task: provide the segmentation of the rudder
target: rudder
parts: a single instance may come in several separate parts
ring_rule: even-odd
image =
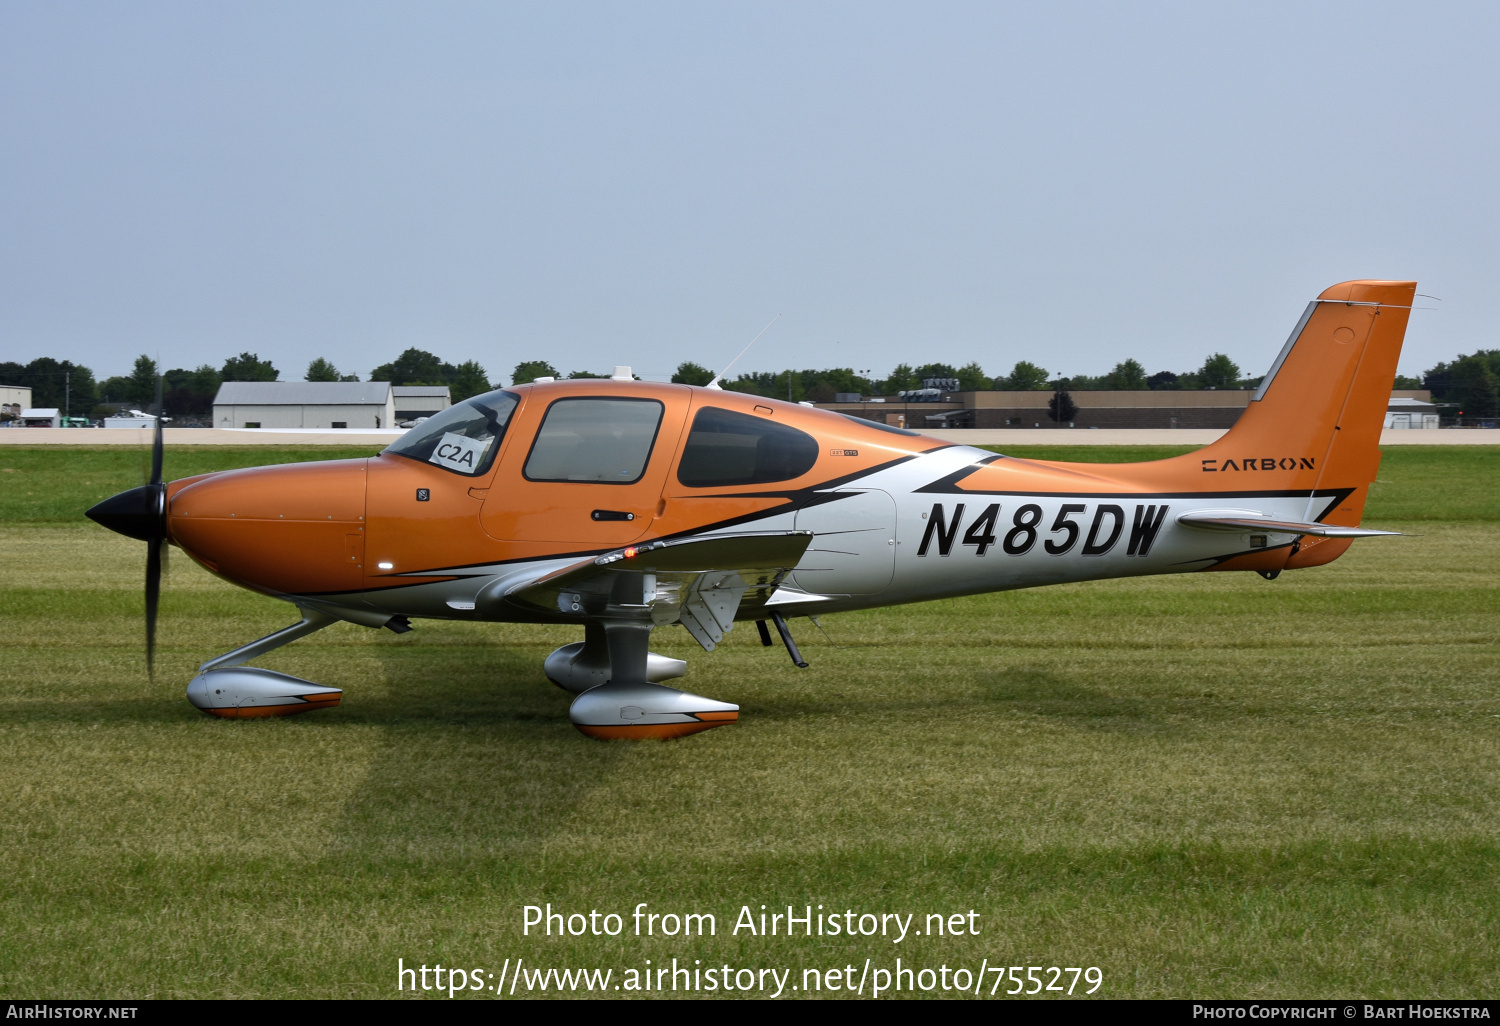
[[[1247,461],[1275,461],[1278,470],[1290,467],[1282,486],[1299,490],[1350,489],[1348,497],[1322,519],[1329,524],[1357,526],[1380,460],[1379,441],[1417,283],[1411,282],[1360,280],[1341,283],[1324,291],[1309,306],[1239,421],[1223,438],[1191,456],[1206,470],[1241,466]],[[1329,541],[1305,547],[1287,563],[1288,567],[1314,565],[1335,558],[1349,543]]]

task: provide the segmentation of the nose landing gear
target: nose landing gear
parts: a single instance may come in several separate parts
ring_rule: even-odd
[[[263,668],[242,665],[248,661],[336,622],[336,618],[317,610],[301,607],[301,621],[204,663],[187,688],[187,698],[191,704],[205,713],[225,718],[256,718],[288,715],[338,706],[343,691]]]

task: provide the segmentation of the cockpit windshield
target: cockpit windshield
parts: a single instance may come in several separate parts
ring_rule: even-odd
[[[450,471],[467,476],[475,476],[487,471],[492,464],[509,419],[519,403],[519,396],[505,390],[497,390],[465,400],[413,428],[383,451],[434,464]]]

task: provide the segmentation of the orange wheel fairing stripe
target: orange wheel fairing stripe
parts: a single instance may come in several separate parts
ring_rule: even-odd
[[[342,698],[341,694],[308,696],[305,701],[296,701],[278,705],[268,705],[237,708],[205,709],[205,713],[222,718],[236,719],[262,718],[292,715],[309,711],[337,706]]]
[[[574,725],[580,732],[598,740],[666,740],[690,735],[734,722],[730,719],[706,722],[605,726]]]

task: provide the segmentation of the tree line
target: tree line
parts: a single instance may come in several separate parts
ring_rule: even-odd
[[[1424,373],[1421,387],[1430,389],[1436,400],[1454,406],[1456,415],[1466,417],[1500,417],[1500,348],[1459,356],[1451,362],[1441,362]]]
[[[1031,361],[1018,361],[1009,373],[990,377],[977,362],[960,367],[939,363],[916,366],[900,364],[885,378],[873,378],[849,368],[789,370],[773,372],[749,372],[721,382],[723,388],[797,401],[831,402],[838,393],[856,393],[869,396],[888,396],[924,388],[924,383],[935,379],[956,380],[959,387],[950,391],[1006,390],[1027,391],[1155,390],[1253,389],[1259,385],[1261,377],[1244,377],[1240,367],[1225,354],[1214,353],[1199,368],[1184,372],[1160,371],[1148,375],[1141,362],[1128,358],[1103,375],[1055,375]],[[713,371],[694,363],[683,363],[671,380],[677,383],[704,384],[713,378]],[[1394,388],[1420,388],[1425,386],[1414,378],[1398,377]]]
[[[977,362],[958,367],[937,362],[918,366],[899,364],[883,379],[852,368],[835,368],[744,372],[720,383],[725,389],[796,401],[831,402],[839,392],[879,396],[920,389],[928,379],[954,379],[960,391],[997,389],[1072,391],[1255,388],[1262,379],[1242,376],[1241,368],[1225,354],[1213,353],[1194,371],[1148,373],[1139,361],[1127,358],[1103,375],[1057,376],[1031,361],[1017,361],[1009,373],[991,377]],[[137,358],[130,374],[97,381],[90,367],[44,356],[27,363],[0,362],[0,384],[31,386],[33,406],[67,408],[74,415],[103,416],[115,403],[145,410],[154,400],[158,366],[144,354]],[[1395,388],[1429,388],[1435,399],[1470,417],[1500,417],[1500,350],[1480,350],[1428,368],[1420,379],[1398,375]],[[277,381],[281,374],[271,361],[246,351],[216,367],[206,363],[194,369],[176,368],[161,371],[165,407],[170,415],[210,416],[214,396],[224,381]],[[504,381],[492,381],[477,360],[452,364],[427,351],[410,347],[394,360],[373,368],[365,380],[404,385],[448,386],[454,403],[504,385]],[[576,370],[564,375],[545,359],[517,363],[509,383],[521,384],[543,377],[580,379],[609,377],[607,373]],[[359,374],[343,372],[321,356],[308,363],[303,381],[360,381]],[[702,386],[714,378],[714,371],[691,361],[679,365],[671,381]]]
[[[1149,374],[1139,361],[1128,357],[1103,375],[1055,375],[1031,361],[1019,360],[1008,374],[990,377],[977,362],[956,368],[939,362],[915,367],[901,363],[884,379],[850,368],[836,368],[746,372],[720,382],[724,389],[795,401],[832,402],[839,393],[857,393],[863,396],[889,396],[922,388],[925,381],[936,379],[958,380],[958,391],[999,390],[1052,391],[1063,398],[1064,411],[1057,419],[1068,420],[1076,409],[1066,395],[1076,391],[1109,390],[1156,390],[1255,389],[1264,376],[1246,377],[1237,363],[1221,352],[1209,355],[1198,368],[1180,373],[1164,370]],[[1397,374],[1393,389],[1428,389],[1436,402],[1453,407],[1456,416],[1500,417],[1500,350],[1481,350],[1432,367],[1419,378]],[[548,361],[527,361],[516,366],[512,383],[520,384],[542,377],[590,378],[607,376],[578,371],[563,376]],[[678,384],[705,385],[715,377],[715,371],[693,362],[683,362],[670,379]]]
[[[1255,387],[1260,379],[1244,380],[1239,367],[1225,354],[1213,354],[1200,369],[1179,374],[1167,370],[1149,375],[1136,359],[1124,360],[1103,376],[1055,375],[1037,364],[1023,360],[1016,362],[1009,373],[991,377],[977,362],[958,367],[942,363],[913,366],[901,363],[885,378],[872,378],[845,367],[835,369],[745,373],[722,383],[725,388],[786,399],[790,373],[791,397],[796,401],[829,402],[840,392],[884,396],[922,389],[927,381],[936,379],[957,380],[957,391],[1001,390],[1042,391],[1196,389]],[[672,380],[702,377],[713,373],[686,363]]]
[[[1148,376],[1139,361],[1127,359],[1102,376],[1055,376],[1032,361],[1018,361],[1008,374],[991,377],[978,362],[957,367],[939,362],[916,366],[900,363],[884,379],[850,368],[838,368],[745,372],[719,382],[724,389],[796,401],[832,402],[838,393],[856,393],[867,396],[885,396],[924,388],[924,382],[935,379],[957,380],[957,391],[1002,390],[1048,390],[1254,388],[1260,379],[1243,379],[1239,367],[1225,354],[1212,354],[1199,369],[1179,374],[1165,370]],[[577,371],[564,375],[547,361],[527,361],[516,366],[512,383],[521,384],[540,377],[583,378],[606,376]],[[716,372],[691,361],[680,364],[670,380],[677,383],[704,385],[713,379]]]
[[[163,406],[173,416],[206,417],[212,414],[212,404],[221,384],[227,381],[280,381],[280,372],[271,361],[246,351],[217,366],[205,363],[195,369],[175,368],[159,371],[156,361],[143,354],[135,360],[131,373],[97,381],[90,367],[44,356],[28,363],[0,362],[0,384],[31,387],[34,407],[67,409],[72,415],[100,417],[115,412],[116,407],[147,409],[154,404],[158,372],[162,380]],[[367,381],[388,381],[394,385],[448,385],[454,403],[503,385],[490,383],[483,367],[475,360],[452,365],[433,354],[412,347],[391,362],[373,368]],[[310,362],[301,380],[319,382],[360,381],[357,373],[344,373],[328,360],[319,356]]]

